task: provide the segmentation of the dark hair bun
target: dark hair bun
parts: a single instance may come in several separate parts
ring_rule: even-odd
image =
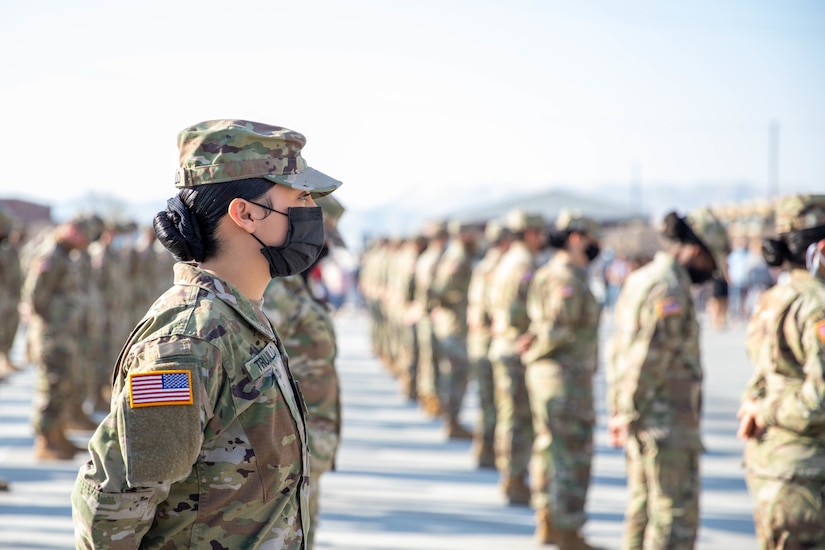
[[[777,267],[782,265],[786,259],[790,258],[790,253],[784,240],[767,238],[762,240],[762,255],[768,265],[772,267]]]
[[[671,240],[682,242],[689,242],[691,233],[689,228],[682,217],[681,217],[675,212],[670,212],[665,217],[663,223],[663,236]]]
[[[558,249],[562,249],[566,244],[568,240],[569,235],[569,231],[560,231],[552,229],[547,233],[547,241],[548,245],[554,248]]]

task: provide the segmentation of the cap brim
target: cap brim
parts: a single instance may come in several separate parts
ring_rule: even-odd
[[[300,173],[285,175],[266,175],[262,176],[264,179],[296,189],[308,191],[316,198],[330,194],[343,183],[312,168],[308,167]]]

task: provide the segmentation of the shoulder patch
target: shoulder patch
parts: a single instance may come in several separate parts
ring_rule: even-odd
[[[825,319],[815,324],[815,329],[818,337],[821,343],[825,343]]]
[[[674,297],[667,297],[658,301],[656,308],[657,314],[660,318],[681,314],[683,309],[680,300]]]
[[[189,370],[164,370],[142,373],[129,373],[130,408],[167,405],[193,405],[191,374]]]

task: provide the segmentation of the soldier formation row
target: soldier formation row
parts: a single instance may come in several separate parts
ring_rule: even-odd
[[[543,543],[555,543],[564,549],[591,549],[581,535],[593,453],[593,375],[597,367],[600,306],[588,286],[588,264],[598,255],[602,233],[596,221],[564,211],[550,229],[540,216],[517,211],[485,225],[486,250],[479,260],[481,234],[474,227],[454,224],[406,241],[380,241],[363,256],[361,286],[371,314],[374,351],[400,379],[403,392],[432,416],[445,418],[448,437],[472,437],[478,466],[498,468],[502,492],[510,504],[532,504],[536,511],[536,537]],[[615,305],[615,333],[603,357],[607,368],[610,442],[625,449],[629,494],[622,548],[693,548],[699,521],[702,372],[697,315],[693,297],[697,285],[724,278],[729,247],[726,229],[706,207],[687,215],[667,214],[660,231],[664,248],[625,279]],[[792,196],[776,202],[771,213],[777,236],[764,241],[765,261],[786,271],[781,283],[762,294],[749,323],[747,349],[757,372],[740,409],[740,437],[748,440],[746,479],[755,503],[756,532],[763,548],[820,547],[825,541],[825,515],[821,499],[825,478],[825,271],[819,258],[825,249],[825,196]],[[475,376],[479,389],[480,417],[473,435],[456,423],[468,375]]]

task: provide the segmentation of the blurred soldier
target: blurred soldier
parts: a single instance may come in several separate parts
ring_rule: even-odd
[[[124,252],[116,247],[116,239],[121,232],[125,231],[125,227],[112,221],[105,223],[100,238],[89,246],[93,277],[99,293],[101,302],[101,327],[93,360],[93,371],[89,376],[89,391],[94,411],[108,412],[112,372],[121,344],[128,336],[130,328],[126,328],[126,293],[124,287],[128,284]]]
[[[272,280],[264,293],[264,312],[273,322],[288,354],[291,372],[297,381],[307,409],[306,420],[308,443],[310,454],[310,493],[309,497],[310,529],[307,538],[307,549],[311,550],[314,540],[319,516],[320,478],[323,473],[334,469],[335,455],[339,446],[341,426],[340,417],[340,385],[335,363],[337,352],[336,336],[329,306],[311,295],[306,278],[313,265],[301,274]],[[315,203],[323,209],[327,245],[343,246],[343,241],[337,229],[337,222],[343,212],[343,206],[333,196],[317,198]],[[323,251],[316,264],[326,255]]]
[[[417,374],[419,359],[419,349],[415,321],[415,274],[416,262],[425,249],[428,241],[420,234],[404,242],[397,266],[397,275],[394,280],[396,281],[398,302],[396,312],[399,317],[399,337],[405,352],[400,359],[399,372],[402,393],[407,399],[417,400]]]
[[[0,206],[0,377],[19,369],[20,367],[12,363],[9,355],[17,332],[19,320],[18,306],[20,302],[22,283],[22,274],[18,250],[12,242],[10,238],[14,229],[14,220],[11,214],[4,208]]]
[[[691,285],[705,283],[716,273],[723,277],[729,247],[724,227],[704,208],[684,217],[671,213],[666,216],[662,235],[668,242],[668,249],[657,253],[652,262],[631,273],[619,295],[615,311],[615,330],[608,362],[608,405],[610,416],[608,427],[613,446],[624,445],[627,459],[629,499],[625,520],[624,549],[659,548],[690,548],[694,546],[698,527],[700,480],[699,474],[701,389],[703,376],[699,348],[699,326],[691,293]]]
[[[492,276],[500,259],[511,243],[511,236],[498,220],[490,220],[485,227],[485,238],[489,246],[483,258],[473,268],[470,283],[468,287],[467,340],[468,357],[471,367],[471,375],[475,377],[478,385],[479,407],[479,415],[474,436],[474,452],[478,466],[482,468],[495,468],[495,432],[496,418],[492,366],[488,356],[491,337],[491,320],[489,306],[489,298],[492,287]]]
[[[439,366],[445,370],[440,373],[438,386],[442,411],[446,424],[447,438],[452,439],[471,439],[473,434],[460,424],[459,417],[467,385],[469,372],[469,362],[467,354],[467,294],[478,237],[475,225],[454,221],[447,226],[451,237],[442,256],[435,267],[431,292],[433,307],[432,317],[434,333],[439,354],[444,362]]]
[[[419,351],[419,360],[417,376],[417,389],[418,399],[424,411],[434,418],[440,417],[443,411],[437,392],[440,357],[433,330],[431,315],[434,304],[432,297],[432,283],[436,266],[444,251],[447,238],[447,233],[444,224],[437,224],[427,229],[426,233],[430,240],[426,249],[419,257],[416,263],[415,280],[416,287],[414,311],[410,318],[416,319],[416,328]]]
[[[774,286],[761,296],[747,327],[747,351],[756,371],[746,390],[738,415],[740,419],[739,436],[747,441],[744,457],[748,488],[755,505],[754,520],[761,549],[822,548],[825,541],[825,389],[825,267],[825,195],[796,195],[780,199],[776,206],[776,231],[780,238],[765,240],[765,258],[771,266],[785,265],[790,268],[789,282]]]
[[[599,255],[600,228],[594,220],[569,211],[562,211],[547,241],[558,251],[546,264],[537,270],[530,285],[527,298],[527,311],[530,321],[529,333],[519,340],[522,360],[526,367],[526,381],[535,435],[531,468],[532,503],[537,512],[536,538],[542,544],[558,543],[560,550],[593,549],[582,538],[579,532],[586,520],[585,507],[591,471],[595,417],[593,398],[593,377],[597,367],[598,332],[600,307],[589,287],[587,265]]]
[[[33,259],[27,274],[23,295],[31,315],[27,334],[31,358],[38,368],[33,420],[35,437],[34,454],[37,459],[71,459],[79,449],[66,438],[65,433],[73,393],[78,391],[74,384],[73,374],[79,351],[78,342],[82,319],[80,275],[70,257],[71,250],[84,250],[89,244],[91,229],[88,218],[80,217],[57,226],[49,244],[42,247]]]
[[[79,287],[78,305],[80,309],[79,329],[76,335],[77,349],[77,356],[72,365],[75,391],[70,394],[68,408],[66,427],[71,430],[92,431],[98,426],[87,414],[84,409],[85,399],[91,395],[91,382],[97,378],[96,369],[97,354],[104,325],[102,296],[93,271],[92,260],[87,247],[72,250],[70,256],[75,271],[78,275]],[[78,219],[87,227],[87,235],[91,244],[98,240],[103,231],[104,223],[101,218],[93,214],[87,214]]]
[[[518,339],[527,332],[529,325],[526,309],[527,291],[536,266],[536,258],[545,241],[545,222],[541,216],[516,210],[509,212],[505,219],[505,226],[513,235],[513,241],[496,268],[490,295],[490,312],[492,319],[492,337],[489,354],[493,369],[495,392],[496,418],[495,441],[496,465],[501,477],[501,489],[510,505],[527,505],[530,499],[530,492],[525,480],[533,442],[532,420],[525,380],[525,368],[521,360],[517,346]]]

